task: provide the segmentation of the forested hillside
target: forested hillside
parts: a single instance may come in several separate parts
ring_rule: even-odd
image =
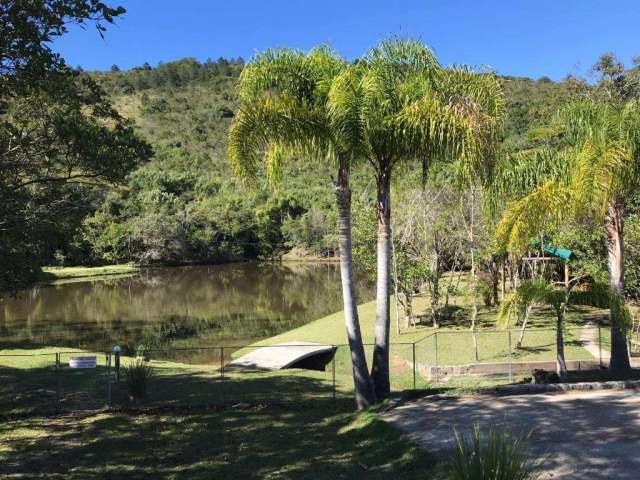
[[[235,86],[243,66],[242,59],[198,62],[190,58],[154,67],[147,65],[124,72],[113,66],[110,72],[90,73],[111,97],[118,111],[133,121],[139,134],[153,146],[154,156],[130,174],[125,184],[104,189],[90,197],[81,214],[67,220],[63,233],[52,238],[42,263],[100,263],[132,260],[147,263],[221,262],[279,255],[290,250],[322,256],[335,254],[335,220],[332,184],[333,168],[320,162],[312,168],[303,164],[289,168],[275,192],[265,184],[243,185],[233,177],[226,155],[226,135],[236,107]],[[544,122],[576,86],[572,81],[557,83],[545,78],[538,80],[504,77],[509,113],[505,134],[505,149],[515,149],[527,144],[527,129]],[[353,177],[355,196],[371,193],[372,173],[362,165]],[[409,170],[394,188],[400,190],[417,185],[418,177]]]

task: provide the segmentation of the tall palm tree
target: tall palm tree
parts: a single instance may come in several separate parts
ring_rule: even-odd
[[[375,47],[356,63],[340,73],[333,84],[329,96],[329,107],[338,130],[349,132],[350,150],[365,158],[373,168],[377,186],[377,296],[375,340],[372,374],[377,397],[384,398],[390,393],[389,362],[391,252],[391,185],[393,169],[398,163],[409,160],[421,160],[425,172],[432,161],[455,161],[459,178],[469,178],[477,174],[493,155],[504,105],[500,84],[495,75],[489,73],[481,74],[466,68],[445,69],[441,67],[432,51],[421,42],[392,37]]]
[[[509,205],[504,213],[497,232],[500,245],[514,252],[523,251],[529,242],[546,229],[573,217],[589,215],[595,223],[604,226],[607,236],[609,281],[611,292],[610,306],[611,322],[611,370],[625,370],[630,368],[629,355],[626,337],[628,313],[624,304],[623,292],[624,286],[624,226],[626,207],[626,196],[640,185],[640,106],[636,99],[621,104],[585,99],[569,104],[558,112],[549,127],[540,132],[540,138],[546,142],[542,146],[522,152],[510,160],[504,176],[510,179],[506,183],[528,193]]]
[[[253,178],[263,163],[270,181],[277,181],[282,172],[283,162],[297,154],[310,161],[331,161],[337,168],[337,178],[334,183],[338,214],[338,234],[342,288],[346,328],[351,354],[356,404],[359,409],[375,403],[376,399],[364,352],[358,315],[351,246],[351,207],[350,170],[352,163],[358,159],[358,151],[351,148],[354,143],[350,138],[353,133],[334,120],[328,107],[328,97],[333,85],[349,68],[346,62],[329,49],[322,47],[305,54],[291,50],[271,50],[259,56],[247,65],[241,74],[239,87],[240,109],[234,120],[229,133],[229,152],[236,174],[243,178]]]

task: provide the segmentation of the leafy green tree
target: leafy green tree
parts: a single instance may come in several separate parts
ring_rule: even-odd
[[[403,162],[415,159],[422,160],[425,172],[430,163],[437,161],[455,162],[459,178],[472,176],[481,170],[493,155],[504,104],[499,82],[494,75],[488,73],[480,74],[467,68],[445,69],[441,67],[431,50],[418,41],[393,38],[383,42],[350,67],[343,70],[333,83],[329,96],[329,106],[340,130],[351,132],[349,150],[366,159],[373,169],[377,188],[377,287],[376,332],[372,374],[378,398],[385,398],[390,392],[389,369],[390,290],[391,268],[391,183],[394,167]]]
[[[39,262],[48,232],[55,232],[62,218],[77,206],[69,195],[75,185],[100,184],[119,181],[141,160],[150,157],[151,149],[136,136],[131,126],[114,110],[104,92],[91,78],[67,67],[63,59],[49,48],[51,41],[65,33],[69,23],[94,25],[101,35],[105,30],[105,25],[125,11],[121,8],[111,8],[101,2],[81,0],[46,0],[41,2],[15,1],[3,5],[0,19],[0,149],[0,257],[9,259],[0,271],[0,290],[15,290],[34,280],[39,271]]]
[[[330,99],[336,83],[342,81],[344,72],[350,70],[345,61],[326,48],[318,48],[305,55],[299,52],[288,50],[267,51],[248,64],[241,75],[239,88],[241,107],[233,122],[229,135],[229,154],[237,175],[244,178],[253,178],[258,171],[261,153],[268,178],[274,183],[278,181],[283,171],[283,164],[297,154],[312,162],[329,161],[338,168],[335,188],[338,216],[338,236],[345,319],[351,355],[357,408],[363,408],[374,403],[376,399],[368,369],[359,324],[352,257],[351,234],[351,192],[349,180],[352,163],[361,157],[353,142],[354,132],[345,124],[336,120],[335,112],[331,107]]]

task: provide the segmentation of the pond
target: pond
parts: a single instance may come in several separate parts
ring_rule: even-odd
[[[117,344],[131,351],[138,348],[175,350],[171,358],[187,361],[204,361],[217,354],[202,347],[246,345],[302,325],[342,309],[339,267],[333,263],[246,263],[211,266],[173,267],[146,269],[135,275],[122,278],[84,279],[39,286],[23,292],[16,298],[0,299],[0,348],[34,348],[42,346],[62,346],[104,351]],[[373,299],[373,288],[361,279],[358,284],[359,301]],[[231,347],[224,352],[231,354]]]

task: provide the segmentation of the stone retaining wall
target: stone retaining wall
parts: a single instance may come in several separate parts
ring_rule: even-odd
[[[536,362],[489,363],[483,363],[462,365],[446,366],[432,366],[418,363],[416,366],[417,372],[425,379],[431,381],[437,378],[441,379],[452,376],[482,375],[515,374],[531,374],[534,369],[541,369],[551,371],[555,371],[556,365],[555,361],[538,361]],[[568,371],[596,370],[600,368],[600,363],[596,360],[571,360],[566,362]]]

